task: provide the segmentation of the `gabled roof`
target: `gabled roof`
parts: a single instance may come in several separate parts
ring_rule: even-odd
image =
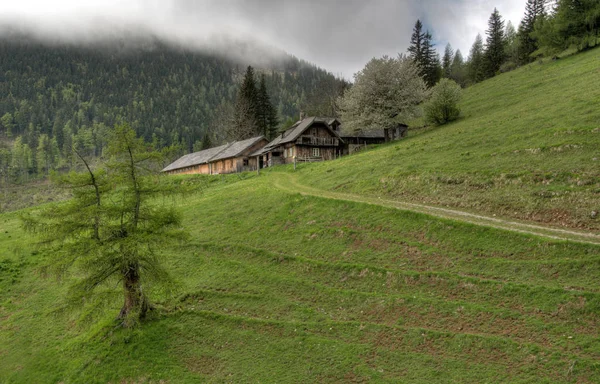
[[[162,172],[165,172],[197,165],[208,163],[213,157],[217,155],[232,144],[227,144],[221,146],[208,149],[186,155],[180,158],[162,170]]]
[[[208,149],[186,155],[177,160],[162,170],[162,172],[166,172],[189,167],[208,163],[212,161],[236,157],[265,137],[261,136],[250,139],[226,144],[221,146]]]
[[[308,117],[296,123],[282,134],[279,135],[262,149],[251,155],[256,156],[263,154],[280,145],[296,141],[303,133],[313,125],[317,123],[322,123],[329,129],[331,133],[341,140],[341,138],[337,132],[331,128],[330,122],[332,123],[337,119],[313,117]]]
[[[262,136],[249,139],[232,143],[229,147],[219,153],[214,157],[209,160],[214,161],[237,157],[241,155],[245,151],[249,148],[253,146],[260,141],[265,138]]]

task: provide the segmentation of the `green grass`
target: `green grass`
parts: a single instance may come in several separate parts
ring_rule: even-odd
[[[181,286],[173,296],[158,290],[149,290],[156,307],[147,321],[131,331],[114,327],[121,300],[117,287],[103,287],[115,299],[103,312],[63,311],[70,276],[60,282],[39,272],[46,255],[20,227],[18,212],[0,214],[0,383],[145,383],[246,382],[301,383],[330,382],[425,382],[600,383],[600,246],[552,240],[375,205],[307,196],[276,188],[289,168],[255,174],[212,177],[172,177],[171,183],[192,185],[196,191],[174,200],[184,214],[184,225],[191,235],[190,240],[166,251],[164,261]],[[470,211],[595,230],[599,224],[588,217],[599,201],[598,171],[600,114],[597,110],[600,50],[542,65],[537,64],[496,78],[465,91],[462,119],[450,126],[416,131],[406,140],[332,162],[301,166],[293,177],[316,188],[462,208]]]
[[[120,299],[93,325],[79,321],[81,313],[56,311],[67,288],[52,278],[41,278],[36,269],[44,253],[35,251],[19,228],[15,213],[0,216],[2,227],[10,231],[0,237],[0,251],[3,256],[0,287],[0,357],[0,381],[5,382],[190,382],[346,382],[370,380],[374,382],[412,381],[417,382],[594,382],[600,380],[598,327],[600,304],[598,246],[546,241],[536,238],[374,206],[291,194],[271,188],[272,174],[259,177],[195,179],[205,192],[187,196],[180,204],[193,239],[168,252],[169,269],[183,284],[175,298],[153,293],[159,305],[151,320],[134,330],[113,329],[112,319],[119,310]],[[15,239],[26,246],[15,249]]]
[[[600,48],[541,65],[536,63],[465,89],[460,120],[446,126],[410,131],[408,139],[357,155],[302,169],[301,182],[324,189],[390,198],[447,207],[517,219],[575,228],[600,229],[600,217],[592,219],[591,211],[600,211],[600,89]]]

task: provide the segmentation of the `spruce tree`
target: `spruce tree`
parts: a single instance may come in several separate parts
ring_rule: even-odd
[[[505,47],[505,38],[504,34],[505,28],[505,24],[498,10],[495,7],[494,11],[490,17],[488,24],[485,53],[485,73],[486,77],[493,77],[499,70],[501,66],[506,60]]]
[[[444,54],[442,61],[443,75],[443,77],[447,78],[451,78],[451,74],[452,64],[454,57],[454,53],[450,44],[449,42],[446,46]]]
[[[278,120],[276,111],[270,100],[266,85],[265,75],[262,74],[258,92],[257,105],[257,126],[260,133],[267,138],[271,139],[277,134]]]
[[[419,64],[422,63],[423,51],[423,41],[425,38],[425,34],[423,31],[423,26],[420,20],[417,21],[414,27],[412,37],[411,35],[410,45],[408,49],[409,57]]]
[[[256,117],[258,105],[258,92],[254,76],[254,70],[252,66],[248,66],[248,67],[239,91],[238,94],[238,98],[243,98],[247,104],[249,108],[251,113]]]
[[[467,70],[466,65],[464,59],[460,50],[457,50],[454,56],[451,66],[450,74],[450,78],[463,87],[467,86]]]
[[[471,83],[477,83],[485,79],[484,62],[484,49],[483,40],[480,34],[478,34],[474,43],[470,51],[470,54],[468,66],[468,78]]]
[[[421,66],[422,68],[422,75],[429,88],[432,87],[441,79],[442,75],[442,67],[440,62],[440,58],[433,45],[432,36],[427,30],[423,43],[423,54]]]
[[[546,4],[546,0],[527,0],[525,12],[524,16],[519,27],[518,35],[519,43],[519,61],[521,65],[532,61],[531,54],[538,49],[538,41],[533,35],[536,23],[540,17],[544,16],[546,12],[545,8]]]

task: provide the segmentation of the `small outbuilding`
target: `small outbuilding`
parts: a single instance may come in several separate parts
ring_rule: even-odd
[[[177,160],[161,171],[168,174],[222,174],[256,170],[258,165],[256,159],[248,156],[264,146],[269,142],[262,135],[251,139],[230,143],[217,147],[212,148],[186,155]]]

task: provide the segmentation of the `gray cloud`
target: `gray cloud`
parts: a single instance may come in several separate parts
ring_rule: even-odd
[[[419,17],[432,32],[441,50],[447,41],[466,55],[477,33],[484,33],[489,16],[496,6],[505,18],[517,23],[523,11],[524,0],[423,0],[329,0],[200,0],[87,0],[21,0],[10,4],[0,4],[0,23],[29,31],[46,40],[77,42],[86,42],[133,34],[141,35],[152,34],[165,39],[201,49],[225,52],[234,57],[256,62],[277,57],[279,49],[315,63],[335,73],[349,78],[371,58],[385,54],[392,55],[406,51],[414,23]],[[240,41],[260,42],[262,48],[257,50],[256,45],[239,45]]]

